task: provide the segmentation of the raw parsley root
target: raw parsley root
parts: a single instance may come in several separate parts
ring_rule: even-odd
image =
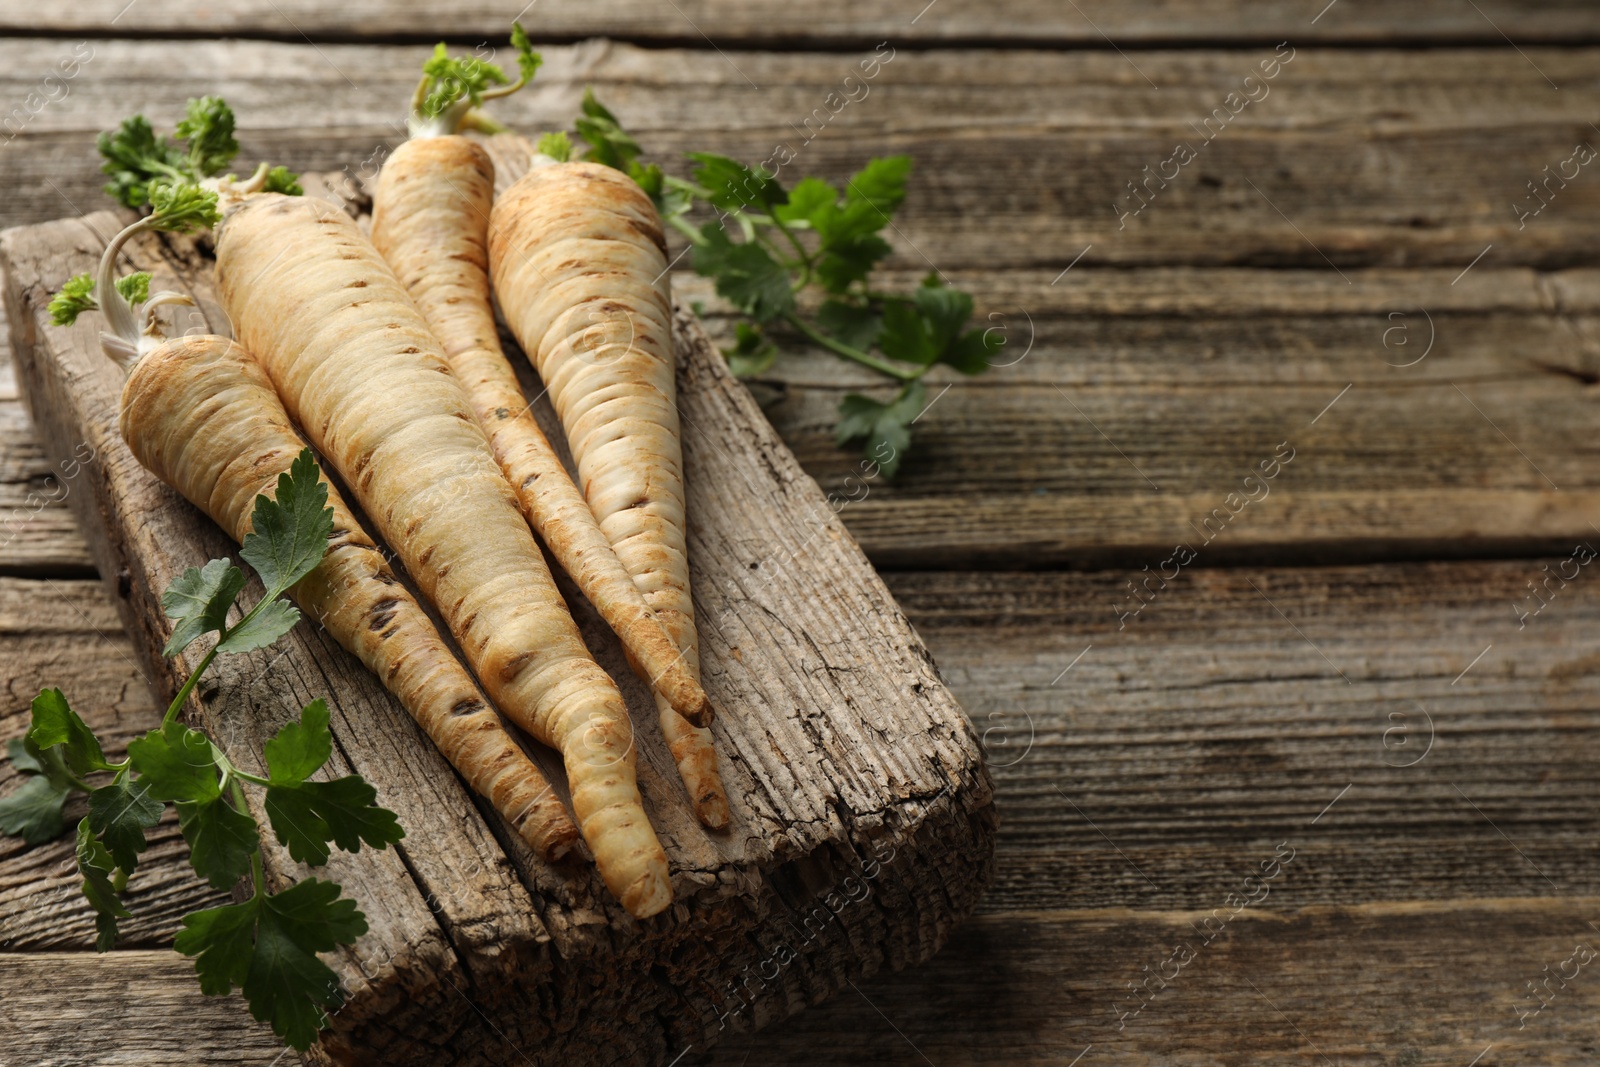
[[[768,333],[786,331],[895,381],[899,391],[887,402],[852,393],[841,401],[836,437],[841,445],[860,439],[886,477],[894,477],[910,443],[910,424],[923,411],[921,377],[941,363],[969,376],[985,371],[1004,340],[997,332],[966,328],[974,307],[970,295],[944,285],[936,272],[910,293],[888,293],[872,286],[872,271],[892,250],[881,234],[903,202],[911,161],[906,155],[874,159],[839,187],[810,176],[787,189],[772,175],[724,156],[692,152],[692,181],[664,175],[658,166],[639,163],[640,146],[590,93],[586,94],[575,132],[588,146],[582,158],[626,172],[646,191],[664,220],[692,243],[695,272],[715,280],[716,290],[748,319],[736,326],[736,345],[725,351],[731,370],[744,377],[766,372],[778,353]],[[571,141],[564,135],[546,135],[539,150],[571,155]],[[709,209],[718,216],[697,226],[686,217],[695,208]]]
[[[332,542],[320,563],[291,589],[294,598],[388,687],[473,789],[490,800],[517,832],[548,860],[570,853],[578,837],[575,826],[541,772],[517,745],[418,603],[398,584],[383,555],[351,515],[336,490],[322,480],[263,369],[247,351],[228,339],[207,335],[164,340],[150,315],[141,329],[133,327],[133,312],[114,298],[105,309],[110,320],[123,322],[124,335],[102,334],[102,346],[130,372],[122,394],[120,429],[138,461],[200,508],[243,545],[259,535],[259,516],[251,509],[259,494],[282,496],[287,477],[319,486],[314,498],[294,497],[296,506],[332,509]],[[157,189],[157,210],[114,237],[101,261],[101,285],[105,284],[120,249],[133,234],[215,218],[192,202]],[[58,322],[65,325],[81,311],[77,297],[72,308],[51,306]],[[69,282],[63,293],[79,290],[86,277]],[[198,196],[214,208],[215,193]]]
[[[672,901],[666,857],[644,811],[637,784],[632,729],[620,691],[588,652],[459,381],[410,295],[350,217],[327,202],[266,193],[248,197],[223,223],[216,240],[218,287],[242,345],[260,359],[290,415],[336,470],[443,617],[498,708],[535,737],[563,753],[575,816],[606,885],[636,917],[658,914]]]
[[[699,661],[687,553],[682,459],[664,239],[658,214],[638,185],[613,169],[590,162],[551,162],[525,174],[494,202],[489,231],[489,258],[495,293],[507,323],[538,372],[563,423],[589,507],[650,608],[671,635],[692,678],[699,679]],[[698,818],[713,829],[728,825],[729,807],[710,732],[692,725],[657,692],[658,719]]]
[[[203,992],[221,995],[241,986],[252,1013],[296,1049],[308,1048],[341,998],[336,976],[316,955],[356,941],[367,929],[366,918],[335,884],[312,878],[273,894],[267,888],[260,843],[261,828],[248,809],[244,786],[263,789],[268,826],[294,859],[316,866],[327,862],[330,844],[351,852],[367,847],[382,849],[404,837],[393,813],[376,805],[376,790],[356,774],[325,782],[310,779],[333,754],[326,704],[315,700],[265,745],[265,776],[237,767],[208,736],[177,721],[184,703],[216,656],[262,648],[286,634],[300,616],[281,595],[320,563],[333,522],[309,455],[300,469],[279,481],[278,499],[255,499],[255,528],[240,554],[267,586],[266,595],[231,625],[227,621],[245,584],[244,572],[223,558],[189,570],[170,585],[161,601],[175,628],[164,652],[173,657],[208,633],[218,639],[172,700],[159,727],[130,742],[125,759],[111,762],[91,728],[73,711],[60,689],[46,689],[33,700],[31,728],[9,746],[11,759],[28,777],[21,789],[0,801],[0,830],[39,844],[65,832],[64,805],[74,793],[88,793],[88,812],[77,825],[76,852],[83,892],[96,913],[97,949],[107,952],[116,942],[119,919],[130,917],[121,897],[166,803],[175,805],[194,871],[215,888],[227,889],[249,876],[245,902],[187,914],[174,948],[194,958]]]
[[[514,371],[500,344],[490,300],[486,245],[494,183],[494,167],[485,149],[442,125],[441,121],[413,122],[414,136],[394,152],[382,168],[373,204],[372,239],[405,286],[441,344],[454,373],[466,389],[478,419],[525,515],[559,562],[623,642],[631,660],[677,710],[700,726],[709,725],[712,710],[703,690],[683,662],[674,641],[646,603],[532,414]],[[513,29],[525,75],[538,66],[538,57],[527,50],[527,40],[518,27]],[[460,115],[456,100],[436,104],[438,116]],[[435,76],[430,73],[418,90],[419,97]],[[464,79],[459,85],[463,100],[470,100]],[[427,64],[430,71],[442,61],[438,55]],[[452,61],[488,67],[475,60]]]

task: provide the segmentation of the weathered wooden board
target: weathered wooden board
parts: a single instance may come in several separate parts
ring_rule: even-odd
[[[502,38],[508,18],[521,17],[531,31],[545,37],[572,38],[601,35],[691,44],[757,42],[790,47],[851,45],[888,38],[927,45],[1008,42],[1106,47],[1108,42],[1215,43],[1280,40],[1357,41],[1365,43],[1473,41],[1501,44],[1500,26],[1522,43],[1593,40],[1596,27],[1592,9],[1581,1],[1480,0],[1468,5],[1445,0],[1337,0],[1337,4],[1276,0],[1083,0],[1065,5],[1048,0],[905,0],[870,6],[823,0],[801,10],[779,0],[680,0],[664,5],[647,0],[542,0],[521,10],[489,0],[470,0],[452,5],[447,18],[424,0],[355,0],[334,6],[312,0],[235,0],[222,4],[188,0],[158,6],[129,0],[85,0],[34,11],[20,7],[0,9],[0,31],[39,33],[86,32],[194,36],[260,36],[290,40],[361,40]]]
[[[546,65],[531,88],[496,104],[496,114],[523,133],[571,126],[585,85],[593,85],[656,159],[681,174],[686,151],[717,151],[759,163],[785,145],[796,154],[783,179],[814,173],[838,182],[873,156],[908,151],[918,166],[890,237],[900,269],[1027,266],[1059,272],[1083,254],[1078,266],[1174,263],[1309,267],[1323,272],[1365,265],[1444,265],[1459,271],[1493,243],[1480,267],[1527,264],[1550,268],[1588,261],[1600,238],[1600,184],[1594,166],[1569,161],[1578,142],[1600,142],[1590,123],[1600,111],[1595,48],[1455,49],[1372,52],[1300,47],[1271,81],[1248,90],[1262,97],[1219,126],[1214,114],[1276,48],[1130,53],[1137,69],[1116,52],[896,51],[866,79],[861,68],[876,51],[806,54],[644,48],[593,41],[545,49]],[[252,42],[100,41],[50,99],[37,92],[53,65],[74,60],[75,41],[0,41],[0,99],[39,104],[12,119],[0,109],[0,165],[9,189],[0,226],[90,211],[103,204],[93,134],[140,110],[166,129],[181,115],[185,98],[223,90],[238,112],[243,159],[270,158],[301,170],[372,169],[403,135],[403,114],[424,48]],[[1521,225],[1513,204],[1540,205],[1528,183],[1546,181],[1548,206]],[[1187,165],[1168,163],[1180,141],[1197,153]]]
[[[1558,551],[1600,517],[1600,462],[1588,427],[1600,358],[1600,271],[1578,268],[1548,273],[1480,265],[1463,276],[1453,269],[1351,270],[1349,287],[1312,270],[1162,268],[1074,270],[1056,285],[1050,271],[950,272],[951,281],[974,291],[980,320],[1005,330],[1009,346],[1000,366],[978,380],[934,372],[928,413],[916,425],[917,443],[896,481],[863,480],[858,453],[833,444],[836,405],[845,391],[882,389],[874,376],[794,345],[752,387],[780,435],[839,507],[839,517],[878,566],[1146,565],[1164,560],[1176,543],[1204,540],[1196,528],[1281,441],[1298,449],[1268,497],[1246,509],[1202,551],[1206,563],[1461,557]],[[0,568],[20,574],[87,565],[87,552],[69,518],[70,480],[55,476],[0,379]],[[705,302],[707,329],[717,344],[730,344],[732,323],[704,279],[680,271],[673,280],[682,299]]]
[[[548,867],[531,860],[494,817],[480,818],[460,783],[391,699],[324,635],[301,630],[272,650],[227,661],[190,708],[245,765],[255,765],[263,737],[311,696],[335,695],[339,763],[367,775],[410,832],[398,851],[338,858],[329,869],[367,913],[372,932],[332,963],[354,995],[334,1021],[323,1052],[346,1062],[405,1038],[391,1062],[493,1062],[501,1038],[536,1047],[552,1063],[650,1062],[714,1041],[736,977],[768,956],[846,877],[887,856],[866,897],[801,946],[797,961],[762,987],[746,1015],[763,1024],[828,996],[851,978],[928,958],[992,877],[993,798],[970,727],[938,678],[928,654],[827,505],[685,312],[677,321],[693,562],[707,686],[724,713],[715,731],[736,813],[732,832],[710,836],[693,821],[642,692],[592,613],[574,604],[597,655],[619,678],[640,721],[641,787],[671,860],[679,902],[666,918],[637,924],[609,899],[589,869]],[[174,669],[156,655],[164,628],[154,597],[181,568],[231,550],[219,532],[137,467],[114,434],[118,374],[96,349],[92,325],[57,330],[42,311],[50,290],[89,265],[119,217],[105,213],[7,232],[0,241],[16,365],[49,458],[86,441],[97,453],[72,501],[158,692],[174,689]],[[209,288],[209,261],[193,243],[143,242],[133,255],[163,286],[187,289],[216,328],[224,323]],[[290,877],[293,865],[276,849],[268,858],[273,878]],[[459,1010],[465,989],[476,1011]]]
[[[998,838],[996,882],[981,907],[985,914],[1126,907],[1176,912],[1210,906],[1281,838],[1315,827],[1317,847],[1273,893],[1288,908],[1588,893],[1600,882],[1600,855],[1586,844],[1600,834],[1600,676],[1593,670],[1600,592],[1588,569],[1522,630],[1513,605],[1530,602],[1527,582],[1561,566],[1555,559],[1294,569],[1202,569],[1185,573],[1122,632],[1110,607],[1126,594],[1126,573],[891,573],[887,586],[924,639],[987,747],[1005,821]],[[94,582],[0,581],[0,653],[16,656],[18,679],[0,715],[0,739],[22,731],[31,692],[76,670],[97,726],[119,737],[153,724],[156,711],[137,696],[125,637],[108,646],[94,627],[113,623]],[[0,854],[0,950],[86,949],[93,925],[75,890],[67,845]],[[212,898],[185,875],[179,846],[150,870],[156,885],[178,887],[142,913],[141,943],[161,943],[182,911]],[[50,634],[29,635],[28,621],[55,613]]]
[[[1590,1064],[1600,988],[1585,971],[1564,987],[1552,979],[1546,1007],[1519,1023],[1519,1014],[1538,1005],[1526,988],[1572,959],[1577,944],[1597,948],[1597,898],[1477,900],[1442,905],[1379,905],[1295,910],[1279,903],[1275,892],[1221,924],[1211,909],[1138,913],[1124,910],[1023,912],[979,917],[966,923],[939,957],[912,972],[860,982],[779,1030],[732,1033],[709,1055],[696,1045],[675,1050],[677,1067],[815,1067],[819,1064],[961,1067],[1065,1067],[1081,1054],[1080,1067],[1289,1063],[1367,1067],[1414,1065],[1535,1064],[1562,1067]],[[281,1052],[236,1002],[201,999],[173,954],[144,951],[99,958],[80,952],[0,957],[0,1041],[27,1065],[78,1067],[39,1036],[66,1020],[90,1042],[129,1050],[115,1062],[130,1067],[168,1067],[175,1062],[233,1067],[274,1067]],[[1296,838],[1294,859],[1273,884],[1290,885],[1319,844]],[[523,1063],[540,1050],[508,1040],[498,1049],[505,1063]],[[1165,989],[1150,976],[1193,954]],[[86,994],[70,1001],[51,986],[82,988]],[[1127,987],[1147,980],[1150,993],[1138,998]],[[1270,845],[1238,873],[1273,855]],[[1213,907],[1227,915],[1220,890]]]

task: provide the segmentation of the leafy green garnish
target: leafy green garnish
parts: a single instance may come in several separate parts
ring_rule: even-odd
[[[286,167],[279,165],[270,169],[265,176],[262,191],[279,193],[292,196],[302,196],[304,191],[298,180],[298,175],[290,171]]]
[[[500,66],[474,56],[451,56],[446,45],[441,42],[423,66],[423,79],[416,93],[416,110],[425,119],[438,119],[453,109],[463,114],[467,109],[480,107],[486,99],[510,94],[532,80],[542,63],[542,58],[533,48],[520,22],[512,24],[511,43],[516,52],[519,76],[514,84]],[[445,132],[455,132],[456,122],[450,122]]]
[[[241,556],[260,576],[268,594],[231,627],[226,622],[246,582],[244,572],[224,559],[187,570],[163,595],[163,606],[176,625],[164,653],[174,656],[207,633],[217,633],[217,643],[183,684],[157,728],[130,742],[125,760],[109,762],[97,737],[57,688],[36,697],[29,732],[8,745],[11,762],[26,777],[22,787],[0,801],[0,830],[38,845],[66,832],[62,806],[74,792],[88,793],[89,814],[78,823],[75,850],[85,896],[96,913],[97,949],[108,951],[116,942],[119,920],[130,917],[121,894],[167,804],[174,805],[196,874],[223,890],[249,876],[251,893],[243,903],[191,913],[174,942],[178,951],[194,957],[203,993],[221,995],[240,985],[253,1013],[296,1049],[307,1049],[341,1000],[336,978],[316,955],[353,942],[367,930],[365,918],[335,884],[311,878],[274,895],[266,892],[260,829],[245,800],[244,785],[265,789],[264,806],[273,831],[295,861],[325,864],[332,849],[385,848],[404,837],[395,815],[377,805],[375,789],[356,774],[327,781],[312,780],[334,755],[328,708],[320,699],[310,704],[266,745],[267,778],[238,768],[206,734],[176,721],[185,701],[214,657],[267,645],[292,627],[299,614],[280,596],[321,562],[333,527],[326,486],[308,449],[279,478],[274,499],[259,495]],[[112,777],[98,786],[85,779],[104,773]]]
[[[95,287],[94,279],[88,274],[82,274],[69,279],[52,299],[48,308],[53,323],[58,326],[71,326],[82,313],[98,308],[98,304],[92,294]]]
[[[194,958],[203,993],[226,996],[236,986],[241,987],[255,1019],[268,1022],[292,1048],[307,1049],[327,1020],[324,1012],[342,1004],[337,977],[316,955],[355,942],[369,927],[353,901],[341,898],[338,884],[311,878],[272,896],[261,892],[244,902],[195,912],[183,917],[183,928],[174,938],[174,949]]]
[[[451,56],[446,45],[441,41],[430,59],[424,63],[423,73],[428,82],[419,111],[427,118],[436,118],[452,105],[464,98],[473,106],[481,105],[483,92],[490,87],[509,84],[509,79],[499,66],[471,56],[459,57]]]
[[[220,219],[217,193],[191,183],[169,183],[156,181],[149,188],[149,203],[153,210],[149,220],[150,228],[167,232],[185,232],[198,226],[207,227],[215,226]]]
[[[152,275],[142,271],[117,279],[115,283],[116,289],[132,307],[149,300],[149,287]]]
[[[158,134],[144,115],[129,116],[116,130],[100,133],[96,145],[104,161],[100,170],[111,178],[104,190],[122,205],[136,209],[153,202],[155,185],[195,186],[226,171],[240,149],[235,136],[236,115],[222,98],[210,96],[187,101],[185,117],[175,125],[176,142]],[[266,190],[300,195],[295,175],[279,166],[266,174]]]
[[[543,134],[536,144],[536,151],[559,162],[566,162],[571,159],[573,148],[572,142],[565,132],[556,132]]]
[[[187,143],[188,173],[193,176],[206,177],[219,174],[226,169],[238,152],[239,146],[234,137],[235,117],[230,107],[219,97],[209,96],[188,101],[186,115],[175,127],[176,136]]]
[[[873,272],[893,250],[883,234],[904,201],[912,163],[907,155],[874,159],[839,186],[808,176],[787,189],[773,173],[718,154],[691,152],[692,180],[676,178],[640,161],[641,147],[612,113],[587,90],[574,129],[586,146],[581,158],[626,172],[650,196],[662,218],[692,243],[694,270],[714,281],[716,291],[747,319],[735,325],[735,344],[724,352],[735,375],[765,374],[778,355],[770,331],[792,332],[822,348],[885,376],[899,387],[887,402],[852,393],[841,400],[836,438],[842,444],[863,440],[865,454],[887,478],[894,476],[910,445],[912,423],[923,409],[921,377],[940,364],[967,375],[985,372],[1004,341],[1000,333],[970,327],[973,298],[933,277],[909,293],[887,293],[872,285]],[[571,155],[564,135],[546,135],[540,150],[560,160]],[[698,206],[718,216],[697,226],[684,217]]]
[[[857,440],[865,440],[865,455],[880,467],[886,477],[893,478],[911,441],[910,425],[926,407],[926,390],[921,381],[911,381],[902,388],[893,400],[886,403],[855,393],[846,395],[839,406],[840,420],[836,428],[836,442],[841,445]]]

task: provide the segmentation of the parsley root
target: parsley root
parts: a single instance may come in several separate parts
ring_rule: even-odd
[[[298,604],[383,681],[475,791],[486,797],[523,837],[546,858],[556,859],[570,851],[578,835],[563,805],[535,764],[522,752],[419,605],[396,580],[384,558],[331,485],[326,488],[334,529],[325,557],[291,592]],[[108,338],[107,347],[129,371],[121,400],[120,431],[136,458],[242,543],[252,531],[257,494],[272,498],[281,478],[294,467],[302,480],[319,476],[308,457],[296,461],[304,448],[264,371],[247,351],[225,338],[210,335],[161,340],[144,328]],[[96,284],[101,293],[112,293],[111,268],[124,242],[139,231],[171,226],[172,215],[158,212],[121,232],[107,247]],[[108,321],[127,331],[135,316],[119,294],[102,298]]]
[[[458,73],[450,83],[463,97],[452,101],[446,90],[427,91],[434,74],[429,73],[418,88],[418,131],[385,162],[374,198],[372,239],[416,302],[467,395],[523,511],[555,557],[619,637],[637,669],[676,710],[698,726],[710,725],[711,706],[672,637],[652,612],[537,423],[498,338],[490,302],[486,242],[493,191],[493,165],[486,150],[444,125],[469,102],[474,80]],[[525,75],[538,62],[521,36]],[[430,73],[442,59],[438,56],[428,64]]]
[[[636,779],[632,730],[620,692],[586,649],[470,404],[426,322],[388,265],[347,215],[326,202],[262,192],[245,200],[223,223],[216,244],[219,290],[242,345],[260,359],[290,414],[340,475],[446,621],[491,697],[509,718],[563,754],[577,822],[607,886],[636,917],[655,915],[672,901],[666,857],[643,809]]]
[[[673,636],[693,677],[699,677],[699,660],[688,569],[682,463],[665,246],[661,222],[648,196],[625,174],[595,163],[546,161],[512,185],[494,204],[489,231],[489,262],[495,290],[507,322],[538,371],[564,424],[586,497],[602,529],[652,609]],[[715,829],[728,825],[729,809],[709,731],[694,727],[657,695],[661,726],[699,819]]]

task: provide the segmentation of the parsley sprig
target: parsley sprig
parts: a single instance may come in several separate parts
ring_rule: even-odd
[[[188,100],[185,117],[175,126],[176,142],[158,133],[142,114],[129,117],[115,130],[100,133],[96,146],[104,160],[101,171],[111,177],[104,190],[124,206],[137,209],[153,200],[153,185],[186,186],[216,185],[239,151],[233,111],[221,97],[210,96]],[[258,172],[262,190],[297,195],[302,192],[295,174],[280,166],[267,170],[264,163]]]
[[[507,129],[479,110],[485,101],[511,95],[531,81],[542,64],[542,57],[532,49],[531,43],[520,23],[513,22],[510,39],[518,64],[518,79],[513,83],[500,66],[475,56],[452,57],[445,43],[438,44],[433,55],[424,63],[422,76],[414,92],[410,130],[413,136],[432,136],[453,134],[466,127],[486,132],[501,132]]]
[[[983,373],[1004,342],[999,332],[969,327],[974,300],[933,273],[911,292],[887,292],[873,285],[873,271],[893,250],[882,234],[903,202],[912,163],[907,155],[872,159],[840,187],[810,176],[787,188],[773,175],[720,154],[690,153],[691,179],[666,175],[658,165],[640,163],[641,146],[589,90],[575,124],[576,135],[587,147],[578,158],[611,166],[630,175],[650,195],[664,221],[693,243],[693,269],[716,282],[716,291],[742,313],[733,346],[724,352],[734,373],[747,377],[767,372],[779,353],[772,337],[784,330],[891,380],[898,388],[887,401],[851,392],[840,401],[836,438],[840,445],[863,440],[865,453],[887,477],[894,477],[911,442],[911,424],[925,408],[923,377],[937,365],[968,375]],[[563,162],[577,152],[565,132],[541,138],[538,150]],[[697,211],[716,216],[697,225],[688,216]]]
[[[324,782],[311,779],[333,755],[328,707],[316,699],[265,744],[265,777],[239,768],[205,733],[177,721],[182,706],[215,657],[266,647],[288,633],[301,616],[282,595],[322,560],[332,528],[332,512],[312,454],[306,449],[278,480],[275,499],[259,495],[240,555],[259,575],[267,593],[232,625],[227,622],[246,583],[245,572],[224,558],[185,571],[162,596],[163,610],[176,623],[163,655],[174,657],[208,633],[218,640],[183,684],[156,729],[130,742],[125,759],[108,761],[100,741],[58,689],[46,689],[33,700],[29,732],[9,744],[10,759],[27,776],[21,788],[0,801],[0,831],[39,845],[66,832],[65,805],[74,794],[87,793],[89,811],[76,826],[76,853],[84,893],[96,913],[97,949],[108,952],[117,940],[119,920],[130,917],[122,896],[166,804],[174,804],[195,872],[215,888],[228,889],[248,876],[249,896],[242,902],[186,915],[173,946],[194,959],[203,993],[222,996],[241,986],[252,1013],[296,1049],[307,1049],[341,1000],[336,976],[316,955],[352,943],[368,930],[365,918],[335,883],[311,878],[273,894],[266,887],[259,826],[246,805],[245,785],[265,790],[264,807],[271,830],[293,859],[316,867],[328,862],[332,845],[354,853],[364,845],[381,850],[405,836],[393,813],[377,805],[375,789],[357,774]]]

